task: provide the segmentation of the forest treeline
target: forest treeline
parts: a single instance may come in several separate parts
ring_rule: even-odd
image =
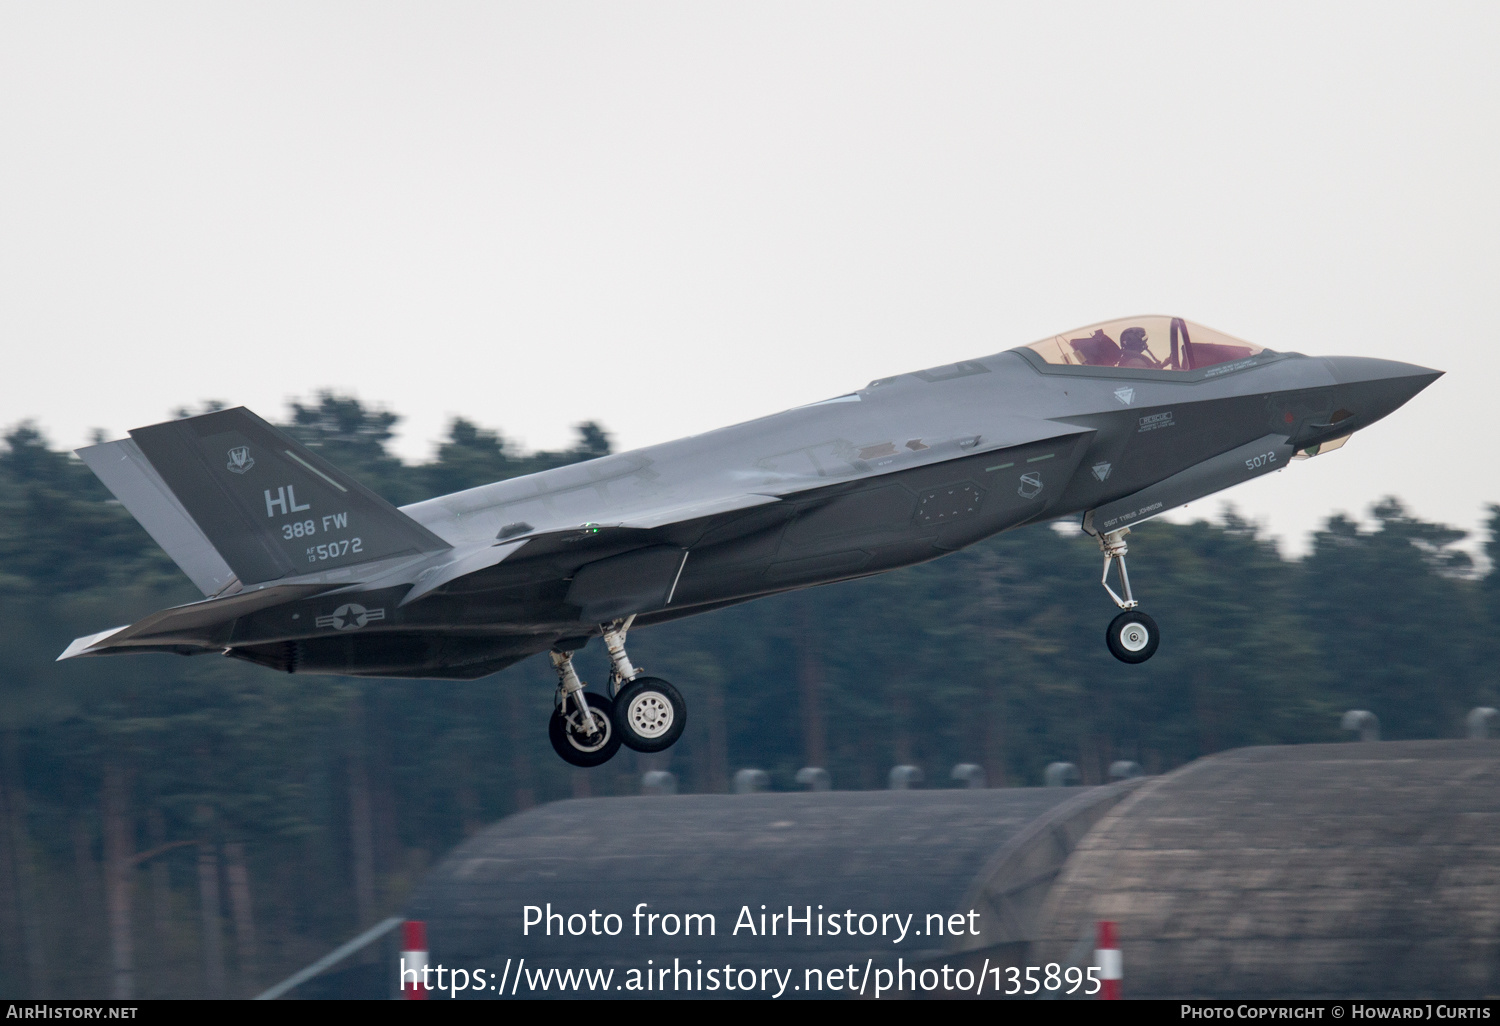
[[[1463,532],[1418,520],[1392,499],[1375,506],[1373,530],[1334,514],[1301,560],[1290,560],[1231,511],[1220,524],[1146,524],[1131,536],[1133,583],[1164,633],[1160,653],[1141,667],[1116,663],[1102,641],[1114,608],[1098,583],[1102,557],[1092,539],[1044,525],[1016,531],[919,567],[756,602],[631,634],[634,662],[677,683],[689,701],[689,729],[674,750],[647,758],[626,751],[601,770],[572,770],[553,755],[544,733],[556,678],[538,658],[484,680],[466,683],[289,676],[230,660],[162,655],[53,662],[70,640],[200,596],[78,460],[23,423],[8,432],[0,451],[0,993],[8,997],[251,995],[393,912],[432,861],[485,824],[539,802],[579,795],[638,794],[645,769],[669,769],[688,792],[726,792],[735,769],[759,766],[786,790],[802,765],[826,766],[837,788],[881,788],[892,765],[917,764],[931,786],[947,786],[954,763],[981,763],[991,786],[1037,786],[1049,761],[1074,761],[1086,783],[1102,782],[1113,759],[1134,759],[1154,774],[1230,746],[1336,740],[1344,709],[1374,710],[1387,738],[1459,737],[1472,706],[1500,704],[1494,644],[1500,619],[1500,507],[1492,508],[1483,570],[1459,547]],[[597,424],[581,424],[572,449],[526,453],[497,433],[457,419],[429,463],[406,465],[389,451],[396,415],[326,393],[290,408],[284,427],[396,504],[606,454],[610,441]],[[607,663],[593,645],[578,658],[586,680],[602,684]]]

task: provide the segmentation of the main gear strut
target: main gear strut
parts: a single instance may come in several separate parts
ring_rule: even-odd
[[[622,743],[635,750],[647,753],[661,751],[671,746],[681,735],[686,723],[686,703],[679,691],[666,680],[646,675],[632,663],[625,649],[626,635],[636,617],[632,616],[599,626],[611,663],[610,689]]]
[[[580,724],[589,736],[596,734],[599,728],[589,710],[584,693],[585,686],[577,674],[572,663],[572,653],[554,650],[549,653],[552,664],[558,675],[559,683],[556,705],[568,716],[566,709],[570,700],[576,703]]]
[[[608,696],[586,692],[572,664],[572,652],[554,649],[549,655],[558,675],[559,683],[555,707],[549,722],[549,738],[558,755],[573,765],[583,767],[597,766],[607,761],[617,752],[622,740],[615,724],[614,704]]]
[[[610,692],[612,697],[617,696],[622,686],[639,676],[641,671],[634,666],[626,653],[625,644],[627,633],[636,616],[632,615],[622,620],[618,620],[608,624],[601,624],[602,635],[611,663]]]

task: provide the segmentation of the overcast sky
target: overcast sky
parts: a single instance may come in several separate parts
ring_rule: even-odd
[[[402,414],[402,455],[425,459],[454,414],[474,419],[530,446],[563,446],[580,420],[599,419],[623,449],[646,445],[848,391],[878,377],[994,352],[1094,321],[1144,312],[1175,313],[1275,349],[1402,358],[1449,372],[1426,393],[1337,452],[1227,493],[1295,550],[1325,516],[1397,494],[1422,516],[1474,529],[1500,493],[1493,414],[1500,385],[1495,289],[1500,263],[1500,4],[1446,4],[688,3],[14,3],[0,3],[0,426],[35,418],[56,444],[81,445],[96,426],[115,436],[212,397],[280,418],[288,400],[331,386]],[[1189,510],[1215,514],[1218,497]]]

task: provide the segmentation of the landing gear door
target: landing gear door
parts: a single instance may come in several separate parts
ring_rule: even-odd
[[[650,546],[587,564],[575,573],[566,596],[566,602],[580,607],[580,620],[591,623],[605,623],[634,614],[662,609],[669,604],[688,554],[687,550],[673,546]]]

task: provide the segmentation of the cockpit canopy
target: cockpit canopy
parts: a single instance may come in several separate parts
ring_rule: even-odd
[[[1263,348],[1181,318],[1148,315],[1100,323],[1040,341],[1027,347],[1049,364],[1185,372],[1244,359],[1264,352]]]

